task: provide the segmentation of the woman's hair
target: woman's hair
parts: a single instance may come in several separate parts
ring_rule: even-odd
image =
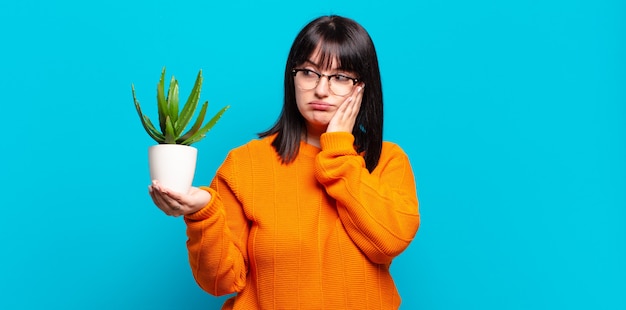
[[[278,120],[269,130],[259,133],[259,138],[277,134],[272,144],[284,163],[292,162],[298,154],[302,134],[306,132],[306,122],[297,107],[295,93],[294,78],[292,74],[293,69],[309,60],[315,50],[319,45],[320,67],[324,69],[331,69],[334,59],[343,71],[354,72],[359,80],[365,84],[361,105],[352,134],[354,135],[357,152],[363,153],[367,169],[371,172],[377,166],[382,148],[383,112],[383,103],[382,88],[377,56],[373,42],[365,29],[353,20],[333,15],[319,17],[305,26],[295,38],[287,59],[284,76],[284,99],[283,108]]]

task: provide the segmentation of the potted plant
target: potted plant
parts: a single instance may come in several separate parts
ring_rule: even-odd
[[[197,156],[197,149],[191,145],[203,139],[207,133],[217,122],[222,115],[230,106],[225,106],[220,110],[204,125],[208,104],[208,100],[204,102],[192,126],[187,129],[196,111],[199,101],[202,84],[202,69],[198,74],[193,88],[185,104],[179,110],[179,93],[178,82],[173,75],[168,88],[167,96],[165,92],[165,76],[166,70],[164,66],[157,88],[157,102],[159,122],[159,128],[155,127],[148,116],[143,113],[136,97],[135,89],[133,83],[131,86],[134,103],[142,124],[149,136],[159,144],[149,147],[148,151],[150,175],[152,180],[157,180],[170,189],[182,193],[188,192],[192,184],[195,172]]]

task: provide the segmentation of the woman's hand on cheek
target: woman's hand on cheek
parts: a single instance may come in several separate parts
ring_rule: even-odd
[[[361,100],[362,102],[364,84],[360,82],[350,95],[342,103],[335,112],[328,125],[326,132],[347,132],[351,133],[355,125],[357,116],[361,106]]]

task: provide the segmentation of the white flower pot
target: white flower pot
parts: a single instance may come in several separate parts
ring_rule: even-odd
[[[197,149],[191,146],[172,144],[160,144],[149,147],[148,151],[149,159],[150,176],[152,180],[158,180],[164,186],[174,191],[181,193],[187,193],[191,187],[194,177],[196,167],[197,153]]]

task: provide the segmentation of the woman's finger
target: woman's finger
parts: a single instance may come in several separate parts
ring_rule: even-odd
[[[162,194],[158,191],[154,187],[150,193],[150,194],[155,205],[165,213],[169,215],[170,209],[168,203],[164,200]]]
[[[360,84],[356,89],[354,94],[352,95],[353,99],[348,107],[349,114],[349,118],[354,118],[356,121],[356,115],[357,115],[361,105],[362,95],[362,87]]]
[[[344,103],[345,108],[341,116],[344,121],[352,125],[353,125],[356,120],[356,116],[357,116],[360,109],[362,95],[361,94],[361,86],[358,86],[353,92],[345,104]]]
[[[167,190],[160,186],[155,182],[150,188],[149,192],[156,206],[160,209],[166,214],[172,216],[178,216],[182,214],[182,204],[178,202],[175,198],[171,197]],[[180,198],[179,196],[176,198]]]

